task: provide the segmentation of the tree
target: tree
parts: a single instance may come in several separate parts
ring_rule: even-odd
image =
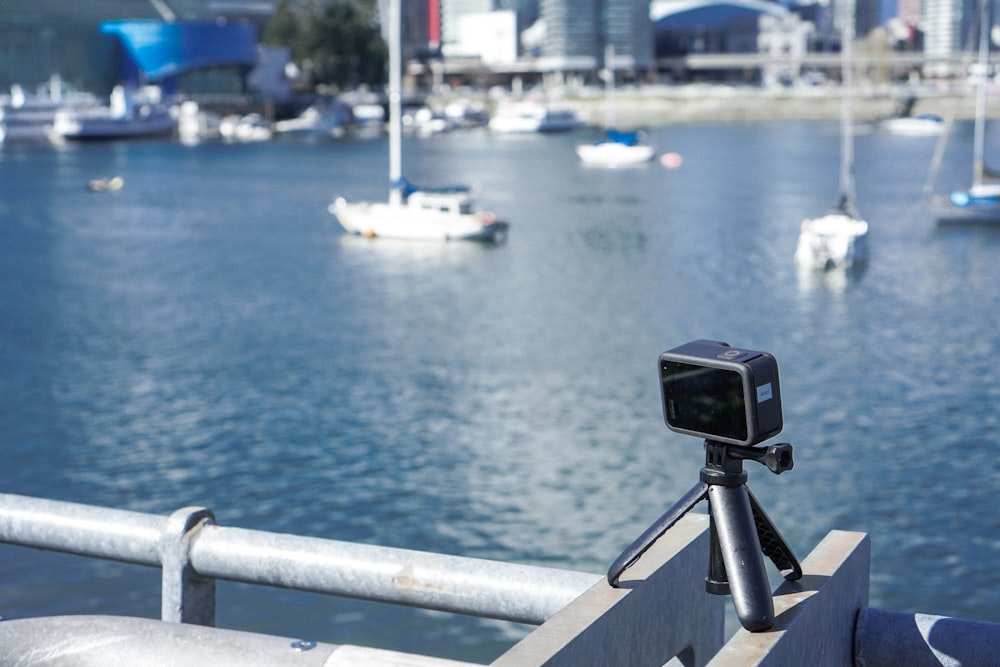
[[[286,46],[292,48],[294,58],[296,57],[295,48],[303,29],[301,22],[303,17],[291,0],[279,0],[261,37],[262,43],[274,46]]]
[[[316,0],[308,0],[305,4],[291,0],[280,0],[261,38],[266,44],[287,46],[302,70],[310,73],[311,85],[330,84],[343,88],[352,88],[362,84],[380,85],[386,82],[387,47],[381,37],[376,0],[328,0],[322,8]]]
[[[386,81],[387,48],[382,38],[377,18],[377,9],[374,0],[332,0],[312,28],[310,50],[313,55],[315,74],[318,81],[354,87],[360,84],[380,84]]]

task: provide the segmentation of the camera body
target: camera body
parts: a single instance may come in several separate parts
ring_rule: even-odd
[[[776,359],[768,353],[730,347],[727,343],[698,339],[660,354],[659,365],[664,415],[667,426],[675,432],[696,436],[721,443],[752,446],[778,434],[783,426],[778,370]]]

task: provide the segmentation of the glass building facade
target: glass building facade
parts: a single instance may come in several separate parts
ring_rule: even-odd
[[[8,90],[16,83],[28,90],[45,85],[55,77],[71,88],[107,95],[117,83],[165,82],[175,85],[186,72],[195,68],[229,70],[228,79],[238,79],[255,61],[256,29],[245,23],[215,24],[216,12],[202,0],[90,0],[76,2],[62,0],[3,0],[0,12],[0,90]],[[148,51],[139,48],[140,32],[155,31],[157,39],[166,39],[160,46],[163,59],[151,70]],[[114,24],[120,29],[106,28]]]

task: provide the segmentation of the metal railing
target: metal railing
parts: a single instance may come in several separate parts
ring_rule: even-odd
[[[598,581],[600,575],[494,561],[220,526],[215,524],[212,512],[204,508],[185,508],[164,516],[0,493],[0,542],[162,568],[162,620],[212,626],[215,622],[215,580],[225,580],[411,606],[531,624],[541,624]]]
[[[142,657],[161,651],[152,664],[274,665],[400,665],[451,667],[468,664],[365,648],[289,640],[213,627],[215,615],[215,581],[219,579],[370,600],[541,625],[492,663],[493,667],[623,665],[745,666],[749,665],[878,666],[993,665],[1000,646],[1000,624],[867,608],[871,545],[866,534],[833,531],[802,561],[803,578],[784,582],[774,593],[775,626],[768,632],[754,633],[741,629],[726,643],[724,636],[725,597],[705,594],[704,581],[709,551],[708,516],[689,514],[668,531],[628,571],[628,580],[613,588],[599,575],[219,526],[207,508],[186,508],[164,516],[0,494],[0,542],[162,568],[162,620],[77,616],[14,620],[0,622],[0,663],[60,665],[91,658],[105,664],[107,646],[114,646],[116,665],[150,663]],[[53,660],[52,637],[60,637],[59,660]]]

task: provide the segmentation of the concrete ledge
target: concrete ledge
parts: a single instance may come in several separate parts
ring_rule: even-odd
[[[343,645],[333,651],[328,660],[324,663],[322,667],[481,667],[477,664],[386,650],[348,645]]]
[[[685,666],[704,665],[723,643],[726,597],[707,595],[704,582],[709,554],[708,515],[690,514],[665,533],[622,577],[618,588],[611,588],[605,580],[598,583],[492,663],[493,667],[523,667],[527,665],[582,667],[591,666],[661,666],[676,655]]]
[[[866,533],[831,531],[803,562],[803,576],[799,581],[783,583],[774,594],[776,624],[767,632],[753,633],[740,629],[710,663],[710,667],[728,667],[808,665],[812,667],[851,667],[853,663],[853,641],[855,622],[859,610],[867,606],[870,568],[870,542]]]

